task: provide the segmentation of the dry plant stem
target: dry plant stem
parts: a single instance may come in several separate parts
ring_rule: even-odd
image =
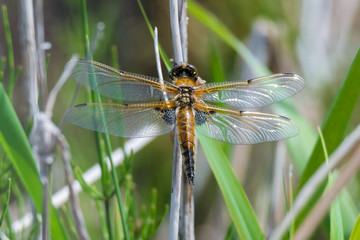
[[[181,153],[178,142],[178,138],[176,132],[176,127],[175,129],[174,140],[174,144],[175,148],[174,149],[173,164],[172,185],[171,194],[170,217],[170,221],[169,240],[177,240],[178,238],[179,226],[179,213],[180,209],[181,189],[182,164],[181,157]]]
[[[183,61],[186,62],[188,61],[187,47],[188,43],[187,26],[188,22],[187,13],[187,1],[185,0],[179,0],[179,14],[180,16],[179,21],[180,29],[181,43],[182,49]]]
[[[270,240],[279,239],[283,236],[293,221],[309,200],[317,189],[320,184],[326,179],[329,172],[339,164],[354,148],[360,144],[360,125],[358,125],[354,131],[349,135],[329,158],[328,163],[323,163],[321,167],[319,167],[315,174],[310,178],[299,193],[292,207],[279,226],[274,230],[273,234],[269,238]]]
[[[186,176],[184,175],[183,179],[182,190],[182,196],[183,194],[182,200],[181,211],[181,215],[180,219],[181,219],[179,234],[181,239],[193,240],[195,239],[194,230],[194,205],[193,190],[193,186],[190,185],[188,180]]]
[[[182,216],[181,221],[179,232],[183,239],[187,239],[191,240],[195,239],[194,228],[194,203],[193,186],[190,185],[186,177],[184,175],[183,179],[184,179],[182,187],[183,200],[182,200],[180,208]],[[187,46],[188,44],[187,27],[188,23],[187,12],[187,0],[178,0],[179,8],[179,22],[180,28],[181,44],[183,59],[184,62],[188,62]],[[198,142],[196,137],[195,142],[196,146]]]
[[[170,219],[169,240],[177,240],[179,231],[179,215],[181,199],[181,184],[182,166],[180,146],[179,147],[178,137],[176,133],[176,128],[175,126],[174,143],[174,149],[173,168],[171,200],[170,213]],[[174,64],[183,63],[183,58],[181,46],[181,39],[180,34],[179,19],[178,0],[170,0],[170,20],[172,36],[173,47],[174,53]]]
[[[37,116],[39,111],[37,103],[38,99],[37,74],[37,60],[36,53],[35,30],[34,24],[33,5],[31,0],[19,0],[20,12],[19,14],[20,18],[20,25],[21,39],[23,62],[23,75],[26,85],[27,90],[26,95],[28,100],[29,108],[29,112],[30,118],[33,118],[34,122],[34,128],[36,127],[38,116]],[[43,197],[42,222],[41,231],[38,233],[43,235],[39,237],[43,239],[48,239],[48,233],[49,235],[48,226],[48,217],[49,213],[48,208],[47,175],[47,166],[40,163],[39,159],[37,159],[37,163],[41,173],[41,179],[43,183],[43,192],[42,190]]]
[[[36,42],[37,53],[38,75],[39,86],[41,97],[41,109],[44,109],[46,101],[47,101],[47,83],[45,77],[45,60],[44,39],[44,23],[43,4],[43,0],[35,0],[34,2],[35,20]]]
[[[26,94],[30,106],[29,111],[30,111],[29,118],[33,117],[38,112],[37,99],[38,95],[37,80],[37,66],[35,36],[34,21],[32,0],[19,0],[20,12],[19,14],[20,18],[21,44],[22,44],[23,68],[23,78],[25,81],[28,90]]]
[[[284,141],[279,141],[276,145],[275,162],[273,172],[273,186],[271,200],[271,204],[269,216],[268,230],[273,229],[280,218],[279,214],[284,212],[282,207],[284,202],[283,197],[283,175],[282,171],[286,163],[286,145]]]
[[[158,42],[158,31],[156,26],[154,29],[154,43],[155,55],[157,70],[160,83],[162,83],[163,85],[164,80],[162,72],[160,57]],[[166,92],[164,90],[163,94],[165,102],[168,102],[168,100]]]
[[[65,66],[64,70],[61,75],[55,86],[54,86],[49,95],[45,108],[45,112],[47,116],[51,119],[52,117],[53,109],[56,99],[58,93],[66,81],[70,76],[74,67],[75,67],[78,57],[77,55],[73,55],[71,59],[67,65]]]
[[[183,58],[181,40],[180,34],[179,19],[178,0],[170,0],[170,22],[171,26],[172,38],[174,54],[174,60],[175,64],[179,63],[184,62]]]
[[[139,151],[149,143],[155,139],[153,138],[139,139],[135,138],[130,140],[125,143],[124,150],[128,156],[132,150],[135,153]],[[54,207],[58,208],[65,204],[69,199],[70,193],[68,185],[64,187],[52,195],[52,202]],[[90,185],[96,182],[101,176],[101,172],[100,165],[96,164],[84,173],[82,177],[87,184]],[[32,222],[32,215],[29,213],[27,213],[19,220],[13,221],[12,225],[13,230],[16,234],[30,226]],[[112,152],[112,158],[116,167],[123,162],[124,158],[124,154],[123,149],[119,148]],[[82,191],[82,189],[78,181],[73,181],[72,188],[75,194],[77,194]],[[110,168],[109,158],[106,158],[107,165]]]
[[[340,174],[337,179],[335,183],[327,193],[323,195],[320,199],[306,218],[300,227],[297,231],[294,237],[294,240],[308,239],[312,234],[330,208],[332,203],[341,191],[350,181],[359,170],[360,168],[360,148],[358,148],[354,154],[350,161],[345,168]]]
[[[73,174],[70,163],[70,155],[69,148],[64,136],[61,133],[58,137],[58,141],[60,146],[60,152],[64,162],[64,164],[66,179],[69,191],[70,200],[70,204],[72,212],[74,218],[75,228],[77,232],[78,236],[80,240],[86,240],[90,239],[85,227],[85,223],[84,220],[77,195],[72,187],[74,180]]]

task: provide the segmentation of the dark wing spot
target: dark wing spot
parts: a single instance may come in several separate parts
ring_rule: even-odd
[[[125,72],[121,70],[119,71],[120,75],[126,74],[125,73]]]
[[[284,116],[278,116],[281,118],[288,121],[290,121],[292,120]]]
[[[81,103],[83,104],[79,104],[74,107],[80,107],[87,106],[87,103]]]
[[[168,124],[171,124],[169,125],[175,124],[176,119],[175,110],[176,109],[167,109],[155,108],[155,111],[159,111],[161,114],[162,119]]]
[[[239,111],[240,114],[243,114],[245,112],[243,111]]]
[[[209,111],[209,114],[213,115],[214,113],[215,115],[215,111],[211,111],[213,110]]]
[[[253,80],[251,79],[246,81],[248,82],[246,83],[251,84]]]
[[[129,104],[123,104],[123,106],[128,107]]]
[[[195,109],[195,123],[196,125],[200,125],[204,124],[207,120],[207,117],[208,113]]]

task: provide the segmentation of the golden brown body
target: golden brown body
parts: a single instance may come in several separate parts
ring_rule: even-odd
[[[183,157],[183,161],[185,173],[190,183],[194,185],[195,170],[194,165],[195,167],[195,162],[194,158],[195,152],[195,119],[193,111],[191,108],[180,108],[177,113],[177,119],[176,123],[177,127],[177,132],[179,137],[179,141]]]
[[[195,118],[193,109],[195,103],[194,92],[194,88],[196,85],[195,73],[194,75],[184,72],[180,75],[174,74],[178,76],[173,79],[176,86],[180,87],[180,91],[178,95],[175,100],[178,107],[176,117],[176,124],[178,136],[183,158],[183,165],[185,173],[190,184],[194,185],[195,169]],[[187,65],[183,64],[179,69],[186,69]]]

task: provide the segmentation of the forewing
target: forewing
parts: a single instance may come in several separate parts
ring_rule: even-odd
[[[155,100],[153,101],[165,100],[164,93],[168,93],[167,97],[173,97],[177,92],[177,88],[168,82],[160,83],[159,79],[141,75],[118,70],[109,66],[93,61],[83,59],[79,59],[73,70],[71,77],[84,86],[105,96],[127,102],[134,101]]]
[[[232,144],[253,144],[284,139],[295,136],[299,133],[297,126],[288,118],[280,116],[255,112],[245,111],[238,112],[215,107],[208,106],[208,108],[198,108],[195,110],[196,128],[197,132],[205,136],[218,140],[228,142]]]
[[[195,93],[197,93],[204,102],[225,104],[232,107],[242,110],[252,109],[262,107],[271,104],[271,103],[280,101],[293,95],[304,88],[305,84],[304,80],[298,75],[290,73],[282,73],[253,79],[245,81],[240,81],[216,83],[207,84],[196,89]]]
[[[161,103],[155,104],[114,104],[88,103],[78,105],[68,110],[65,116],[66,120],[76,125],[92,130],[98,131],[112,135],[122,137],[150,137],[162,135],[168,133],[174,128],[175,118],[175,108],[172,108],[171,104],[165,104]]]

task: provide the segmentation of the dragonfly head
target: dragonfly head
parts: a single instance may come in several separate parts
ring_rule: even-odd
[[[189,78],[195,81],[198,79],[198,74],[197,70],[193,65],[185,63],[181,63],[181,64],[174,65],[170,71],[169,75],[172,80],[174,81],[178,78]]]

